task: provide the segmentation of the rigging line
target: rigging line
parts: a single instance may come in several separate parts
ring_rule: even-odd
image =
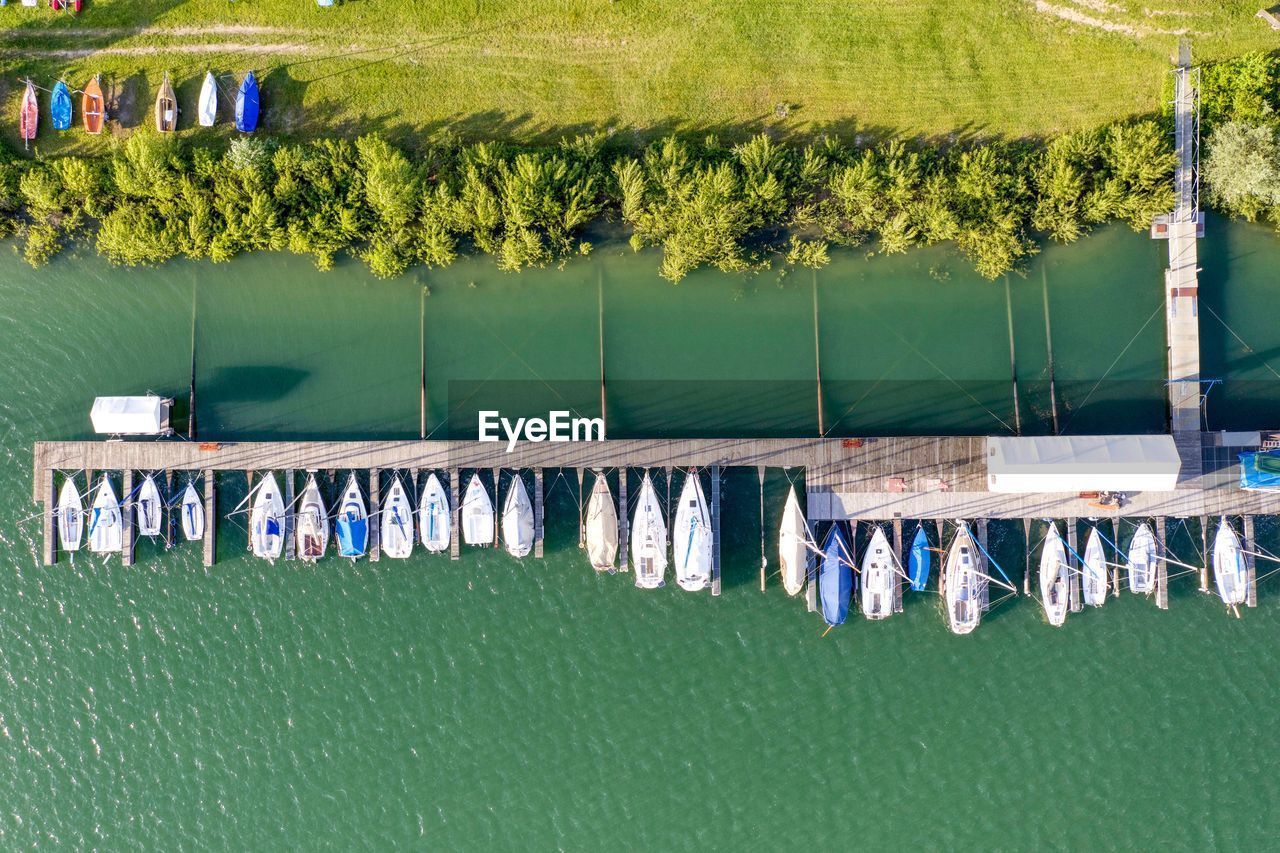
[[[830,434],[832,430],[865,401],[868,396],[873,393],[883,382],[887,381],[890,371],[903,361],[909,353],[902,351],[898,356],[886,369],[878,379],[844,411],[840,415],[826,430],[823,434],[823,438]]]
[[[1063,425],[1061,431],[1065,432],[1076,415],[1082,410],[1094,393],[1107,378],[1128,351],[1155,318],[1161,313],[1165,306],[1162,301],[1156,308],[1135,334],[1120,352],[1080,402],[1074,406],[1072,411]],[[1276,375],[1280,378],[1280,374]]]
[[[1203,307],[1238,341],[1248,354],[1256,356],[1259,361],[1273,376],[1280,379],[1280,372],[1277,372],[1267,361],[1257,354],[1256,350],[1252,347],[1238,334],[1209,306],[1202,303]]]

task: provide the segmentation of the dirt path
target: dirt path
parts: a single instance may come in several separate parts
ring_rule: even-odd
[[[1107,32],[1115,33],[1137,38],[1155,35],[1203,35],[1187,28],[1171,29],[1154,28],[1105,19],[1087,14],[1078,9],[1046,2],[1046,0],[1034,0],[1034,8],[1038,13],[1054,17],[1083,26]],[[1114,5],[1097,0],[1075,0],[1079,5],[1100,12],[1113,11]]]

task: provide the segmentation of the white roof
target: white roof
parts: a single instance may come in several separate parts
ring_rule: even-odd
[[[991,437],[987,441],[988,489],[995,492],[1171,491],[1175,488],[1180,467],[1180,459],[1172,435],[1131,435],[1126,436]]]
[[[99,433],[116,434],[150,435],[164,433],[167,416],[167,400],[158,396],[97,397],[90,412],[94,430]]]

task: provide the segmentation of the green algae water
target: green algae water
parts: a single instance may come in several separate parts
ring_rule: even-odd
[[[135,567],[88,556],[42,568],[29,472],[33,440],[87,436],[93,395],[154,391],[186,397],[195,317],[198,434],[229,439],[417,437],[424,365],[427,432],[464,435],[475,399],[598,411],[601,319],[610,435],[814,435],[818,430],[814,332],[815,292],[825,429],[831,435],[1014,431],[1062,432],[1159,431],[1165,427],[1161,244],[1111,228],[1069,248],[1048,247],[1022,276],[984,283],[946,250],[875,259],[841,253],[827,270],[741,277],[699,273],[675,288],[657,278],[655,258],[608,246],[564,269],[503,276],[481,259],[380,283],[351,263],[321,275],[303,258],[264,256],[138,271],[107,269],[86,249],[34,273],[6,250],[0,261],[0,437],[0,846],[114,849],[561,849],[1086,848],[1265,849],[1275,846],[1280,741],[1275,644],[1280,614],[1274,579],[1261,585],[1258,608],[1232,619],[1186,575],[1173,580],[1168,613],[1127,593],[1052,630],[1028,597],[1002,602],[971,637],[950,636],[934,593],[907,596],[905,612],[881,624],[857,619],[830,633],[772,578],[760,594],[760,494],[755,471],[728,471],[724,488],[724,595],[637,591],[628,575],[595,577],[577,546],[578,485],[572,472],[548,473],[546,559],[517,561],[495,551],[466,549],[457,563],[419,551],[408,561],[265,564],[246,555],[243,528],[220,521],[217,565],[203,569],[197,547],[140,542]],[[1280,403],[1265,394],[1279,338],[1260,302],[1274,281],[1275,237],[1260,229],[1212,224],[1205,246],[1205,375],[1222,374],[1208,406],[1215,429],[1280,424]],[[1020,584],[1025,550],[1021,525],[994,526],[994,556]],[[787,475],[774,469],[765,480],[765,541],[772,568]],[[1172,524],[1174,552],[1195,563],[1199,529]],[[245,495],[242,477],[220,478],[222,514]],[[1258,538],[1274,551],[1280,533],[1265,521]]]

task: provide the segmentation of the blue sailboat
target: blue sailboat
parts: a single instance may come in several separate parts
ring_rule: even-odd
[[[72,121],[72,104],[69,90],[65,82],[59,80],[55,85],[52,91],[50,105],[52,125],[55,130],[66,130],[70,128]]]
[[[908,572],[910,580],[911,590],[916,591],[922,591],[926,588],[931,568],[932,561],[928,538],[922,525],[917,530],[910,549]]]
[[[259,120],[260,102],[260,95],[258,83],[253,72],[249,71],[239,87],[235,109],[235,125],[238,132],[251,133],[255,131]]]
[[[833,524],[824,541],[821,564],[819,568],[818,585],[821,611],[827,624],[833,626],[842,624],[846,620],[851,600],[853,585],[852,565],[853,559],[839,522]]]
[[[364,555],[368,542],[368,513],[355,476],[353,472],[349,477],[341,502],[335,528],[340,556],[356,559]]]

